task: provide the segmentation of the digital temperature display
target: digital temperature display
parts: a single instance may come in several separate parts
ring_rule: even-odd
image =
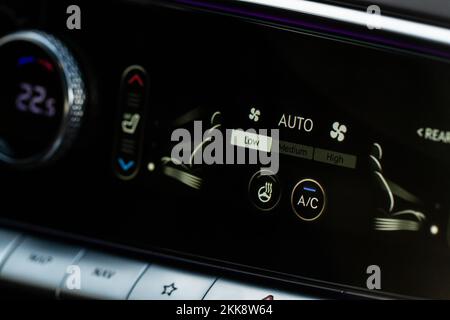
[[[55,99],[47,96],[47,88],[38,85],[34,86],[31,84],[25,82],[20,84],[22,91],[18,96],[16,100],[16,106],[19,111],[26,112],[30,112],[36,115],[41,115],[47,117],[54,117],[56,113],[55,104]]]
[[[0,49],[0,67],[2,71],[0,75],[0,98],[2,102],[2,108],[0,108],[0,146],[4,155],[13,159],[22,160],[47,152],[59,133],[64,113],[64,80],[58,71],[57,64],[51,53],[30,42],[20,41],[5,43]]]

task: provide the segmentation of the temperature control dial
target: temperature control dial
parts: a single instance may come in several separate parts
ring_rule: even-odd
[[[21,31],[0,38],[0,161],[12,165],[22,167],[35,167],[57,159],[70,147],[79,129],[83,117],[86,97],[84,84],[81,73],[75,60],[64,44],[54,37],[46,33],[37,31]]]

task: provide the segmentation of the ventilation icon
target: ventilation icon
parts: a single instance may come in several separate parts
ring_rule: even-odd
[[[261,111],[255,108],[253,108],[250,110],[249,119],[255,121],[253,122],[258,122],[259,120],[260,115],[261,117]]]
[[[335,122],[332,126],[333,129],[330,133],[331,138],[336,140],[339,142],[343,142],[345,139],[345,134],[346,134],[348,130],[346,125],[342,124],[338,123],[340,122]]]

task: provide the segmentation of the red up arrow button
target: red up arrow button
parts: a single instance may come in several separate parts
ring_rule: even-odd
[[[144,83],[141,77],[137,74],[136,73],[133,77],[132,76],[128,82],[129,85],[131,85],[136,82],[142,87],[144,86]]]

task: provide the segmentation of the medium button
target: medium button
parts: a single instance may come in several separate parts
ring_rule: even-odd
[[[151,265],[144,275],[138,282],[130,296],[130,299],[135,300],[202,300],[205,295],[215,281],[214,277],[204,275],[160,266],[158,265]]]
[[[326,195],[324,190],[322,186],[316,181],[312,179],[304,179],[299,182],[294,188],[292,192],[291,199],[292,208],[297,216],[301,219],[305,221],[313,221],[319,218],[322,214],[325,209],[326,205]]]
[[[74,263],[82,252],[81,248],[64,245],[32,238],[26,238],[13,252],[6,262],[0,274],[1,279],[26,285],[36,287],[40,289],[56,290],[60,285],[66,274],[68,267]]]
[[[280,184],[276,176],[268,170],[263,170],[258,172],[251,178],[248,189],[250,201],[252,202],[255,207],[262,211],[269,211],[275,208],[278,204],[280,200],[281,194],[281,189]]]
[[[133,286],[146,268],[147,264],[142,262],[93,252],[87,252],[80,260],[78,264],[80,272],[80,289],[70,290],[64,285],[62,291],[63,297],[69,295],[98,299],[111,299],[122,300],[127,298]]]
[[[2,229],[0,229],[0,266],[2,265],[4,261],[15,246],[18,242],[20,237],[21,236],[17,233]]]
[[[247,285],[234,281],[223,279],[219,279],[213,286],[205,297],[205,300],[310,300],[315,299],[311,296],[292,294],[277,290],[255,286]]]

